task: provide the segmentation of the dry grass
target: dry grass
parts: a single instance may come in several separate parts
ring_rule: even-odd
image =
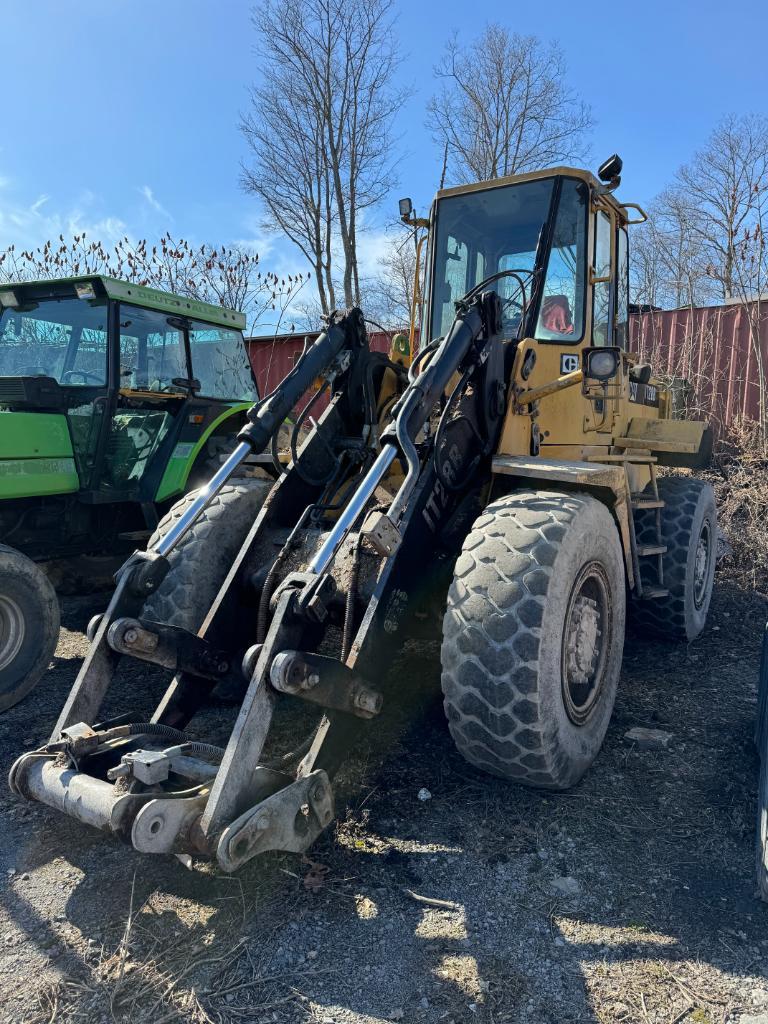
[[[729,574],[740,586],[768,595],[768,452],[765,441],[761,438],[758,424],[752,421],[742,421],[732,425],[718,441],[710,477],[715,487],[720,525],[733,550]]]

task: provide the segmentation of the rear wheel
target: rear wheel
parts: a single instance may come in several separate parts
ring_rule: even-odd
[[[716,559],[717,519],[714,492],[711,485],[695,478],[668,476],[658,480],[659,497],[666,503],[661,510],[661,526],[662,542],[668,549],[663,556],[663,587],[669,591],[668,596],[646,600],[634,599],[631,606],[632,618],[641,627],[667,638],[690,642],[698,636],[705,626],[713,589]],[[655,512],[641,509],[636,515],[637,544],[655,544],[657,540]],[[647,585],[659,585],[652,568],[642,564],[643,582]]]
[[[625,577],[618,531],[607,509],[591,495],[544,492],[518,492],[493,501],[475,522],[456,565],[443,626],[442,683],[450,732],[461,754],[473,764],[494,774],[542,788],[565,789],[577,783],[600,750],[613,707],[621,664],[625,622]]]
[[[146,602],[142,614],[144,618],[197,631],[214,600],[271,487],[270,482],[250,479],[226,484],[168,557],[171,569],[158,589]],[[147,545],[151,549],[181,516],[198,495],[193,490],[175,504],[159,524]]]
[[[21,700],[34,688],[52,659],[58,639],[60,626],[59,604],[53,586],[37,565],[24,555],[12,548],[0,544],[0,711],[6,710]]]

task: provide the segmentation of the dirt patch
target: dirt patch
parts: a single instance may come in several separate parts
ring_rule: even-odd
[[[755,898],[753,832],[757,761],[751,742],[760,640],[767,614],[765,600],[744,588],[742,572],[719,577],[708,630],[692,647],[655,644],[628,635],[619,700],[603,751],[583,783],[567,794],[533,792],[486,777],[465,764],[452,747],[439,703],[435,649],[410,650],[402,661],[408,695],[399,711],[388,713],[346,768],[339,823],[311,850],[310,858],[272,854],[227,877],[208,864],[189,871],[173,858],[150,859],[38,805],[27,805],[0,788],[0,1019],[4,1022],[244,1022],[367,1024],[384,1020],[465,1024],[612,1022],[723,1024],[768,1015],[768,908]],[[28,700],[0,718],[4,770],[21,750],[45,739],[87,646],[81,631],[103,600],[68,600],[55,666]],[[674,734],[667,750],[641,752],[623,737],[634,726],[656,727]],[[145,706],[158,679],[139,668],[126,678],[137,708]]]

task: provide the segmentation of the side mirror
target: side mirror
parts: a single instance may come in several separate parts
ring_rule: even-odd
[[[401,220],[408,220],[411,216],[413,212],[413,204],[411,198],[404,198],[399,200],[399,212]]]

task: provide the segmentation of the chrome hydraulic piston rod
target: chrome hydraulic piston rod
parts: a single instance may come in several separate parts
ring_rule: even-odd
[[[348,533],[383,479],[398,454],[395,445],[387,444],[382,449],[377,458],[353,494],[348,504],[310,563],[309,570],[318,575],[325,572]]]
[[[356,308],[343,313],[337,313],[325,329],[305,352],[294,368],[269,396],[253,405],[246,415],[249,421],[238,435],[239,444],[170,530],[163,536],[154,549],[157,555],[166,556],[173,550],[241,464],[249,455],[263,452],[294,407],[316,379],[344,349],[361,344],[365,338],[364,323],[361,311]]]
[[[473,345],[484,332],[489,336],[497,334],[501,317],[498,296],[492,292],[478,296],[472,304],[458,312],[454,323],[424,371],[411,382],[398,403],[395,420],[382,435],[382,451],[355,491],[345,509],[310,563],[309,570],[318,575],[324,573],[400,451],[408,465],[407,477],[390,506],[389,517],[396,526],[418,479],[420,468],[414,441],[448,386],[453,375],[465,361]]]

